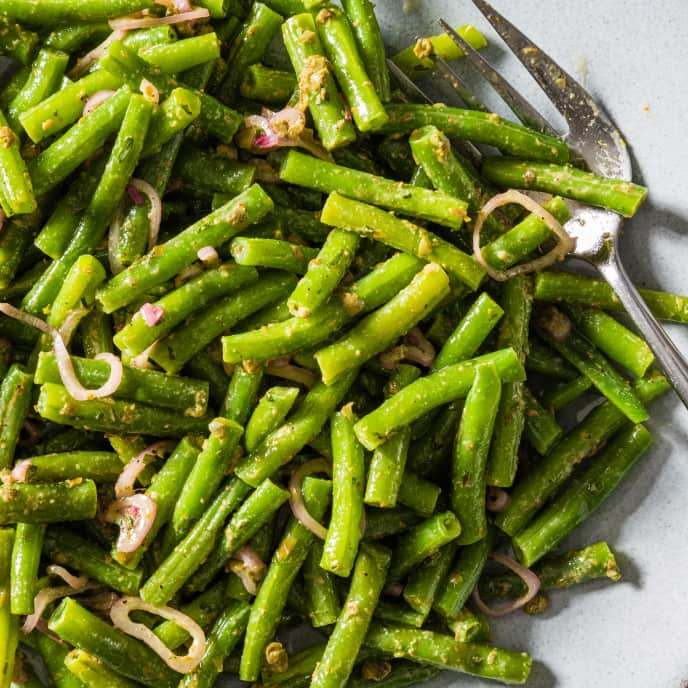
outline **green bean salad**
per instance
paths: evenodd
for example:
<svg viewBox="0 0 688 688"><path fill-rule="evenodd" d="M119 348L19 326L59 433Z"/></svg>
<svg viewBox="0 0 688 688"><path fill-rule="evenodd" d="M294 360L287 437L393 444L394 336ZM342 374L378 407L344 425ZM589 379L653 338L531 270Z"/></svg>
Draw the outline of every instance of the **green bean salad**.
<svg viewBox="0 0 688 688"><path fill-rule="evenodd" d="M371 0L272 0L1 0L0 16L0 687L53 685L57 688L211 688L223 673L266 688L404 688L448 670L511 684L526 683L533 662L527 653L492 645L490 626L507 614L545 610L550 592L596 579L620 580L614 553L605 541L563 552L559 544L612 493L651 445L647 405L670 388L647 344L613 315L622 308L610 287L600 280L555 269L574 247L565 229L568 198L633 216L648 192L636 184L598 177L571 165L567 143L482 110L413 103L390 77L384 45ZM391 58L412 80L434 70L434 53L452 61L462 54L445 35L421 39ZM659 318L688 323L688 297L645 290L646 302ZM481 166L466 156L462 141L491 147ZM465 25L457 31L478 50L487 44L478 29ZM573 427L561 421L584 409Z"/></svg>

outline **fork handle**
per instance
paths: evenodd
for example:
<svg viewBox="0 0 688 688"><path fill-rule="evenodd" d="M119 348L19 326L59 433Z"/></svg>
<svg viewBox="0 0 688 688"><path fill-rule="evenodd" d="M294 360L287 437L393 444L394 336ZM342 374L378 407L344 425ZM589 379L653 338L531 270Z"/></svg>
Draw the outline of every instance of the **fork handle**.
<svg viewBox="0 0 688 688"><path fill-rule="evenodd" d="M671 383L682 402L688 409L688 363L648 307L631 281L620 260L618 250L611 250L606 261L595 264L597 268L616 293L631 319L647 342L656 357L657 362Z"/></svg>

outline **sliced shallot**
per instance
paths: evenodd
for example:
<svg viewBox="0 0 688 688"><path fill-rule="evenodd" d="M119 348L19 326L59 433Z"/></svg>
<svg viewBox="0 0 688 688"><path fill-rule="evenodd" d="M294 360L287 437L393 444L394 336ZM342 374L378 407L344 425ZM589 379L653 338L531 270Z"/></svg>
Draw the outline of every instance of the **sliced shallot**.
<svg viewBox="0 0 688 688"><path fill-rule="evenodd" d="M496 513L504 511L510 502L510 497L507 491L500 488L491 486L488 489L486 506L487 510Z"/></svg>
<svg viewBox="0 0 688 688"><path fill-rule="evenodd" d="M46 572L50 575L60 577L66 584L77 590L85 589L89 582L88 576L76 576L62 566L53 564L47 566Z"/></svg>
<svg viewBox="0 0 688 688"><path fill-rule="evenodd" d="M175 446L174 441L168 440L162 440L148 446L127 463L117 479L114 490L117 498L127 497L134 494L134 485L138 476L147 464L146 458L150 456L159 456L166 452L171 451Z"/></svg>
<svg viewBox="0 0 688 688"><path fill-rule="evenodd" d="M247 591L252 595L256 595L257 591L257 584L261 581L265 574L267 569L266 565L253 548L249 546L244 546L238 550L235 556L229 563L229 568L241 581Z"/></svg>
<svg viewBox="0 0 688 688"><path fill-rule="evenodd" d="M474 601L479 610L488 616L495 617L501 617L514 612L523 607L535 597L539 591L541 583L537 575L531 570L523 566L509 556L499 553L492 553L489 558L491 558L514 572L523 580L527 587L526 593L505 605L498 608L492 608L486 605L481 598L477 585L474 589L472 595Z"/></svg>
<svg viewBox="0 0 688 688"><path fill-rule="evenodd" d="M149 303L144 303L140 309L141 316L145 322L149 327L153 327L160 322L164 315L164 310L159 306Z"/></svg>
<svg viewBox="0 0 688 688"><path fill-rule="evenodd" d="M166 664L173 670L183 674L193 671L199 664L205 652L207 643L203 629L192 619L178 610L168 606L157 607L144 601L140 597L124 596L112 605L110 616L114 626L124 632L142 641L161 657ZM173 622L185 630L191 637L191 644L186 655L178 655L173 652L156 636L152 630L143 624L134 622L129 618L129 614L136 610L148 612Z"/></svg>
<svg viewBox="0 0 688 688"><path fill-rule="evenodd" d="M534 200L528 196L514 189L510 189L489 199L478 212L473 229L473 248L476 261L482 266L490 277L498 281L506 281L518 275L538 271L550 266L561 260L569 253L575 249L575 240L570 237L556 218ZM486 260L483 255L480 244L480 234L484 223L487 218L495 209L511 203L520 205L544 222L549 229L558 236L559 241L555 247L545 255L503 271L496 270Z"/></svg>
<svg viewBox="0 0 688 688"><path fill-rule="evenodd" d="M197 8L189 11L163 17L136 17L124 16L111 19L108 22L111 29L115 31L119 30L126 31L137 29L149 28L154 26L167 25L188 22L206 18L210 16L208 10L204 8Z"/></svg>
<svg viewBox="0 0 688 688"><path fill-rule="evenodd" d="M147 216L150 224L148 239L148 250L150 251L156 244L162 220L162 203L159 194L149 183L142 179L136 178L131 178L129 184L148 198L151 204L151 208Z"/></svg>
<svg viewBox="0 0 688 688"><path fill-rule="evenodd" d="M157 510L157 503L147 495L140 493L116 499L109 506L104 516L105 521L116 524L120 530L115 549L119 552L127 554L136 551L143 542L154 523Z"/></svg>
<svg viewBox="0 0 688 688"><path fill-rule="evenodd" d="M117 389L121 383L123 368L120 359L112 354L99 354L96 358L110 362L110 374L108 380L100 387L96 389L88 389L82 386L76 376L69 353L62 337L58 331L43 320L18 309L8 303L0 303L0 312L10 317L33 327L51 336L53 340L53 347L61 379L69 394L77 401L83 401L111 396Z"/></svg>
<svg viewBox="0 0 688 688"><path fill-rule="evenodd" d="M105 90L101 90L96 92L88 98L83 107L82 116L86 117L94 111L98 107L112 96L116 91L107 89Z"/></svg>
<svg viewBox="0 0 688 688"><path fill-rule="evenodd" d="M34 598L34 611L26 617L24 623L21 628L21 633L28 634L36 628L37 628L47 607L55 600L81 592L96 587L95 583L88 582L79 588L75 588L70 585L51 587L44 587L38 592Z"/></svg>
<svg viewBox="0 0 688 688"><path fill-rule="evenodd" d="M314 519L308 511L304 501L301 488L303 479L307 476L317 473L324 473L331 476L331 466L325 459L319 458L307 462L298 467L292 474L288 484L289 495L289 505L294 516L302 525L319 538L325 540L327 533L327 529Z"/></svg>
<svg viewBox="0 0 688 688"><path fill-rule="evenodd" d="M11 472L11 477L14 482L22 483L27 482L28 477L28 473L31 467L32 463L30 459L25 459L27 460L22 460L16 463Z"/></svg>
<svg viewBox="0 0 688 688"><path fill-rule="evenodd" d="M127 35L127 29L117 29L111 26L114 30L102 42L77 61L69 74L72 79L80 77L91 65L102 57L107 49L114 41L121 40Z"/></svg>

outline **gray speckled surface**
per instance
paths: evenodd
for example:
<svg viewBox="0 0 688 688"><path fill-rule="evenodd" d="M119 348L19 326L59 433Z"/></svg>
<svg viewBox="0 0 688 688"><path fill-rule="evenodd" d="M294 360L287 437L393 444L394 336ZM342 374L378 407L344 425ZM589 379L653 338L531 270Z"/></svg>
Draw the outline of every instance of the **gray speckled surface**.
<svg viewBox="0 0 688 688"><path fill-rule="evenodd" d="M650 426L656 441L653 449L632 472L619 492L606 502L590 523L575 533L569 544L582 544L605 538L619 553L626 580L618 585L595 584L584 589L551 595L551 608L543 616L507 618L494 623L498 645L529 651L535 659L530 688L681 688L688 683L688 596L684 583L688 562L688 519L684 502L688 491L688 416L672 393L653 405ZM494 5L587 86L609 112L633 148L637 179L650 187L649 201L633 221L627 223L623 240L624 258L637 284L688 293L688 145L688 93L686 65L688 61L688 1L662 0L650 3L642 0L494 0ZM471 22L484 29L492 43L486 52L527 93L538 94L537 87L499 41L470 1L415 0L416 13L403 15L401 0L378 0L383 29L390 48L402 47L433 26L433 20L440 15L455 25ZM435 685L472 687L494 684L448 675ZM688 352L688 336L682 328L671 327L682 350Z"/></svg>

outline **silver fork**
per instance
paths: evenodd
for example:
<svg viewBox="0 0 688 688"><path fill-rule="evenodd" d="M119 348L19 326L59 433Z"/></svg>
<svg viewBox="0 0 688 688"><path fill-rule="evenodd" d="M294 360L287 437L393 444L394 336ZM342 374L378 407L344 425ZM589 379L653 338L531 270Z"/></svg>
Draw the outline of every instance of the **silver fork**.
<svg viewBox="0 0 688 688"><path fill-rule="evenodd" d="M578 159L583 161L589 170L600 175L631 181L632 175L631 160L622 135L583 87L526 36L484 0L472 0L475 4L536 81L564 118L568 126L567 141ZM578 205L564 229L577 241L573 256L594 265L616 293L628 314L654 353L658 362L686 407L688 407L688 364L649 309L626 273L619 254L619 234L623 218L612 211ZM444 21L440 19L440 24L523 123L544 133L558 133L535 108ZM460 77L445 62L439 72L450 82L462 83Z"/></svg>

